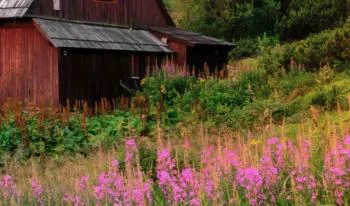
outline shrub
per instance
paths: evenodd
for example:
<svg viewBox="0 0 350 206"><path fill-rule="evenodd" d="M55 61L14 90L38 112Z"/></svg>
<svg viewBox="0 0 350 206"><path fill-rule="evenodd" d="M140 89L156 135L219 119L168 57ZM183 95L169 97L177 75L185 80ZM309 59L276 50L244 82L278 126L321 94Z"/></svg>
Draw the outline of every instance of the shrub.
<svg viewBox="0 0 350 206"><path fill-rule="evenodd" d="M116 146L121 139L127 134L141 134L145 128L140 120L128 112L116 110L113 113L90 117L85 116L79 113L63 114L64 118L56 115L49 116L42 113L31 114L25 113L10 114L7 118L1 116L0 127L0 162L7 155L13 156L19 160L25 160L32 157L50 157L57 158L61 156L73 156L78 154L87 155L88 152L97 147L102 146L109 148Z"/></svg>
<svg viewBox="0 0 350 206"><path fill-rule="evenodd" d="M235 49L232 50L232 52L230 52L230 58L237 60L246 57L250 57L258 54L259 48L258 42L257 39L253 38L245 38L247 39L242 39L235 42Z"/></svg>
<svg viewBox="0 0 350 206"><path fill-rule="evenodd" d="M336 29L324 31L318 34L312 35L304 40L288 44L284 44L283 46L269 47L265 47L261 50L261 54L259 57L259 68L265 69L270 75L283 73L283 68L287 71L293 70L297 68L302 68L308 71L314 72L327 65L339 71L343 71L349 69L350 49L350 22L341 27Z"/></svg>
<svg viewBox="0 0 350 206"><path fill-rule="evenodd" d="M303 66L306 70L314 71L328 64L332 67L334 67L339 70L343 70L345 64L347 64L349 58L350 34L350 25L348 23L341 28L331 30L327 30L319 34L313 35L302 41L290 44L286 46L284 57L284 67L290 67L289 61L292 59L298 64Z"/></svg>
<svg viewBox="0 0 350 206"><path fill-rule="evenodd" d="M336 107L339 94L339 89L335 87L330 87L332 88L323 89L317 92L313 98L312 97L311 103L314 105L322 106L325 107L326 110L330 110Z"/></svg>

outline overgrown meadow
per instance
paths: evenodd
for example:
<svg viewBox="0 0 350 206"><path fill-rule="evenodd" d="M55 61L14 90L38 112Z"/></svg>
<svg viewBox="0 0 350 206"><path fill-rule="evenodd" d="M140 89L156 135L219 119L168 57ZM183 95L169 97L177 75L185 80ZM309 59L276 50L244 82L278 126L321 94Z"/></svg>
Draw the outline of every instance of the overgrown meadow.
<svg viewBox="0 0 350 206"><path fill-rule="evenodd" d="M345 135L349 128L347 121L341 122L327 119L318 123L326 127L326 129L317 126L311 121L303 124L297 129L294 137L289 137L285 127L274 128L279 137L269 136L272 128L268 128L255 135L250 134L224 133L218 135L210 134L202 128L198 128L198 134L194 136L185 136L177 140L163 139L159 128L159 136L153 141L145 137L128 137L124 139L122 152L117 149L107 151L97 150L95 155L86 157L65 158L63 162L52 161L38 162L33 159L26 164L12 163L5 164L0 183L1 201L3 205L163 205L308 205L328 204L349 205L350 172L350 136ZM341 120L349 120L350 112L343 112Z"/></svg>
<svg viewBox="0 0 350 206"><path fill-rule="evenodd" d="M282 45L271 46L269 39L260 39L261 53L258 57L240 62L241 69L225 78L206 75L197 78L176 73L170 65L165 65L163 71L143 79L139 90L130 98L120 98L113 106L103 101L94 108L88 108L84 102L78 103L73 107L54 109L37 109L29 105L7 104L0 109L0 205L202 205L350 205L350 77L348 59L349 23L342 27L311 36L303 41Z"/></svg>

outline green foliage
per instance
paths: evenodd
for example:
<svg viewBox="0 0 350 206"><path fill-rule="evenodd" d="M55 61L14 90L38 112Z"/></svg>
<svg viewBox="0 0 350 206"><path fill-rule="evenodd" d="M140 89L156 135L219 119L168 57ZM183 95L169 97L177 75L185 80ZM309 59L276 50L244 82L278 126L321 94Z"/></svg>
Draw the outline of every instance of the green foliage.
<svg viewBox="0 0 350 206"><path fill-rule="evenodd" d="M62 121L57 117L46 117L39 114L31 115L24 113L17 115L10 114L8 118L3 117L0 126L0 160L4 160L7 154L13 156L19 160L25 160L32 157L39 157L44 158L49 156L55 158L62 156L72 156L79 154L86 155L90 150L100 146L109 147L113 147L117 145L120 140L128 134L140 134L144 129L141 121L137 118L133 117L131 113L122 111L116 111L111 114L89 117L85 117L81 114L75 114L69 115L68 121Z"/></svg>
<svg viewBox="0 0 350 206"><path fill-rule="evenodd" d="M331 0L290 0L285 2L284 7L285 10L280 22L278 22L276 27L282 39L299 39L303 38L307 36L311 33L317 33L323 30L342 24L349 15L350 9L350 5L348 0L339 0L335 1Z"/></svg>
<svg viewBox="0 0 350 206"><path fill-rule="evenodd" d="M328 110L334 109L337 105L339 93L340 92L338 88L336 87L330 87L332 88L323 89L317 92L313 98L312 97L311 103L314 105L323 106Z"/></svg>
<svg viewBox="0 0 350 206"><path fill-rule="evenodd" d="M257 54L259 50L258 43L256 39L248 38L243 38L245 39L241 39L236 42L235 43L236 48L231 51L230 54L230 58L237 60L242 58L247 57L253 56Z"/></svg>
<svg viewBox="0 0 350 206"><path fill-rule="evenodd" d="M266 33L261 36L254 38L247 38L241 39L236 42L235 41L236 47L235 49L231 51L230 56L233 59L242 59L242 58L254 56L262 53L263 54L267 47L272 47L278 44L279 42L278 38L274 36L268 36Z"/></svg>
<svg viewBox="0 0 350 206"><path fill-rule="evenodd" d="M266 33L270 36L275 36L284 41L305 38L311 34L320 32L326 29L342 25L350 15L350 0L344 0L261 0L257 1L243 0L218 0L214 1L202 0L167 0L171 12L175 20L181 27L216 37L225 39L229 41L236 40L237 44L237 51L232 53L232 57L239 58L245 55L255 55L256 48L253 44L255 38Z"/></svg>
<svg viewBox="0 0 350 206"><path fill-rule="evenodd" d="M138 95L143 97L148 100L150 109L148 115L148 119L156 119L157 112L161 112L160 119L165 126L173 126L180 122L191 122L195 123L200 121L204 121L213 124L218 124L227 125L235 128L239 127L238 121L239 117L238 113L255 99L262 98L269 96L270 91L267 82L267 77L263 70L254 70L250 72L244 73L240 76L238 81L234 81L229 79L218 79L214 78L202 79L196 79L192 77L168 76L162 74L158 76L147 78L143 80L141 90Z"/></svg>
<svg viewBox="0 0 350 206"><path fill-rule="evenodd" d="M284 72L283 69L290 71L299 68L314 72L327 66L334 69L339 72L349 70L350 49L350 24L348 23L342 27L331 30L327 30L318 34L309 37L304 40L288 44L284 44L283 46L269 47L263 47L261 54L259 57L259 68L265 69L270 75L275 74L280 74Z"/></svg>

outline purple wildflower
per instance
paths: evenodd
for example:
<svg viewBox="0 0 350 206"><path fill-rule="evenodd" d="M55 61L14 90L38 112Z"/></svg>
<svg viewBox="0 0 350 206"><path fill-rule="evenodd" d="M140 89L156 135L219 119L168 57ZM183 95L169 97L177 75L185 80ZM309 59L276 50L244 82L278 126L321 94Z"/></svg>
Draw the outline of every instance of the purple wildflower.
<svg viewBox="0 0 350 206"><path fill-rule="evenodd" d="M239 169L236 177L236 181L240 187L241 187L246 190L246 197L251 205L259 205L263 203L265 198L264 199L264 195L262 192L263 183L263 179L258 169L252 168L248 168L246 169Z"/></svg>
<svg viewBox="0 0 350 206"><path fill-rule="evenodd" d="M1 196L5 199L18 198L19 195L17 191L16 185L11 175L5 175L0 182L0 196Z"/></svg>
<svg viewBox="0 0 350 206"><path fill-rule="evenodd" d="M39 205L43 205L43 197L44 191L43 187L37 179L33 178L30 181L33 197L35 198Z"/></svg>

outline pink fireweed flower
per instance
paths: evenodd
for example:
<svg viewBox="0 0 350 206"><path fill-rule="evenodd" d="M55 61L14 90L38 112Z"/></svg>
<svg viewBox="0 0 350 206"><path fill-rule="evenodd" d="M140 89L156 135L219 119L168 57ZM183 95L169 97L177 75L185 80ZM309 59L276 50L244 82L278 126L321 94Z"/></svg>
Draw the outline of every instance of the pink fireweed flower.
<svg viewBox="0 0 350 206"><path fill-rule="evenodd" d="M344 139L344 143L345 145L349 145L350 147L350 136L346 136Z"/></svg>
<svg viewBox="0 0 350 206"><path fill-rule="evenodd" d="M199 176L194 169L187 168L181 171L177 171L175 167L175 162L171 156L170 150L166 148L158 151L157 162L157 174L158 184L163 194L167 200L169 204L174 204L176 205L181 204L185 204L193 201L193 205L195 205L196 199L200 199L199 196L200 192L199 191L200 187L199 180Z"/></svg>
<svg viewBox="0 0 350 206"><path fill-rule="evenodd" d="M197 172L193 169L187 168L181 172L181 176L180 185L182 185L183 189L185 192L186 197L185 198L186 200L184 201L188 202L189 201L191 206L197 206L200 199L200 185Z"/></svg>
<svg viewBox="0 0 350 206"><path fill-rule="evenodd" d="M251 205L259 205L263 204L265 198L263 192L262 194L263 184L263 179L258 169L252 168L249 168L245 169L239 169L237 174L236 177L236 181L238 185L244 189L245 189L246 193L246 197Z"/></svg>
<svg viewBox="0 0 350 206"><path fill-rule="evenodd" d="M268 139L266 143L265 148L263 155L260 160L260 164L259 169L261 175L263 179L263 186L266 192L267 191L266 195L266 199L269 199L272 204L275 204L276 198L280 189L278 184L279 180L279 176L285 168L285 158L284 156L287 150L287 145L276 137L272 138Z"/></svg>
<svg viewBox="0 0 350 206"><path fill-rule="evenodd" d="M119 161L117 160L112 160L110 164L112 168L117 169L119 169Z"/></svg>
<svg viewBox="0 0 350 206"><path fill-rule="evenodd" d="M201 176L200 181L201 187L204 191L205 194L208 199L212 199L214 197L215 193L215 188L214 179L212 177L210 170L207 168L203 168L201 171Z"/></svg>
<svg viewBox="0 0 350 206"><path fill-rule="evenodd" d="M126 150L125 157L125 162L127 163L131 162L134 156L134 154L137 150L137 147L135 139L129 139L128 141L127 139L125 146Z"/></svg>
<svg viewBox="0 0 350 206"><path fill-rule="evenodd" d="M136 142L135 139L130 139L126 141L126 148L130 150L136 150L137 148Z"/></svg>
<svg viewBox="0 0 350 206"><path fill-rule="evenodd" d="M235 152L226 148L225 148L223 152L223 156L222 160L223 160L222 164L226 164L227 166L227 162L231 167L236 168L237 168L239 164L239 160L238 157Z"/></svg>
<svg viewBox="0 0 350 206"><path fill-rule="evenodd" d="M339 142L336 148L332 149L325 155L324 170L325 180L328 186L332 191L338 205L342 205L344 202L344 192L350 189L350 157L348 154L349 150L346 147L346 140L342 141L344 142Z"/></svg>
<svg viewBox="0 0 350 206"><path fill-rule="evenodd" d="M89 176L81 176L79 182L79 189L80 191L84 191L88 189L89 180Z"/></svg>
<svg viewBox="0 0 350 206"><path fill-rule="evenodd" d="M174 172L175 168L175 161L172 159L170 150L166 148L167 149L162 149L157 152L157 170L162 171L162 170Z"/></svg>
<svg viewBox="0 0 350 206"><path fill-rule="evenodd" d="M270 145L274 145L278 143L279 143L279 138L275 137L271 137L273 138L269 138L267 141L267 144Z"/></svg>
<svg viewBox="0 0 350 206"><path fill-rule="evenodd" d="M276 137L272 137L274 138L269 138L266 143L265 151L263 157L269 156L269 158L271 158L272 163L278 168L280 169L283 168L285 163L284 156L288 148L286 144Z"/></svg>
<svg viewBox="0 0 350 206"><path fill-rule="evenodd" d="M315 178L308 168L298 166L300 167L295 168L291 173L291 177L292 177L295 183L295 187L297 191L305 196L309 196L312 201L315 202L317 197L317 186Z"/></svg>
<svg viewBox="0 0 350 206"><path fill-rule="evenodd" d="M0 182L0 197L1 195L4 199L17 198L18 198L19 195L17 191L16 185L11 175L5 175Z"/></svg>
<svg viewBox="0 0 350 206"><path fill-rule="evenodd" d="M264 185L268 188L274 185L278 182L278 177L279 171L278 173L278 168L274 166L274 164L269 156L266 156L261 159L260 167L260 171L262 174L264 181Z"/></svg>
<svg viewBox="0 0 350 206"><path fill-rule="evenodd" d="M76 206L85 206L86 204L80 196L75 194L74 195L66 194L65 194L63 198L63 201L71 205Z"/></svg>
<svg viewBox="0 0 350 206"><path fill-rule="evenodd" d="M33 178L30 181L32 192L33 196L37 201L42 203L42 199L43 197L44 191L43 187L37 179Z"/></svg>
<svg viewBox="0 0 350 206"><path fill-rule="evenodd" d="M297 146L295 146L290 143L289 148L288 146L289 151L289 155L294 158L294 169L290 173L291 177L294 181L296 191L304 196L308 198L313 202L315 202L317 197L317 185L316 180L313 174L310 169L309 162L311 157L310 152L311 141L307 140L301 140Z"/></svg>

